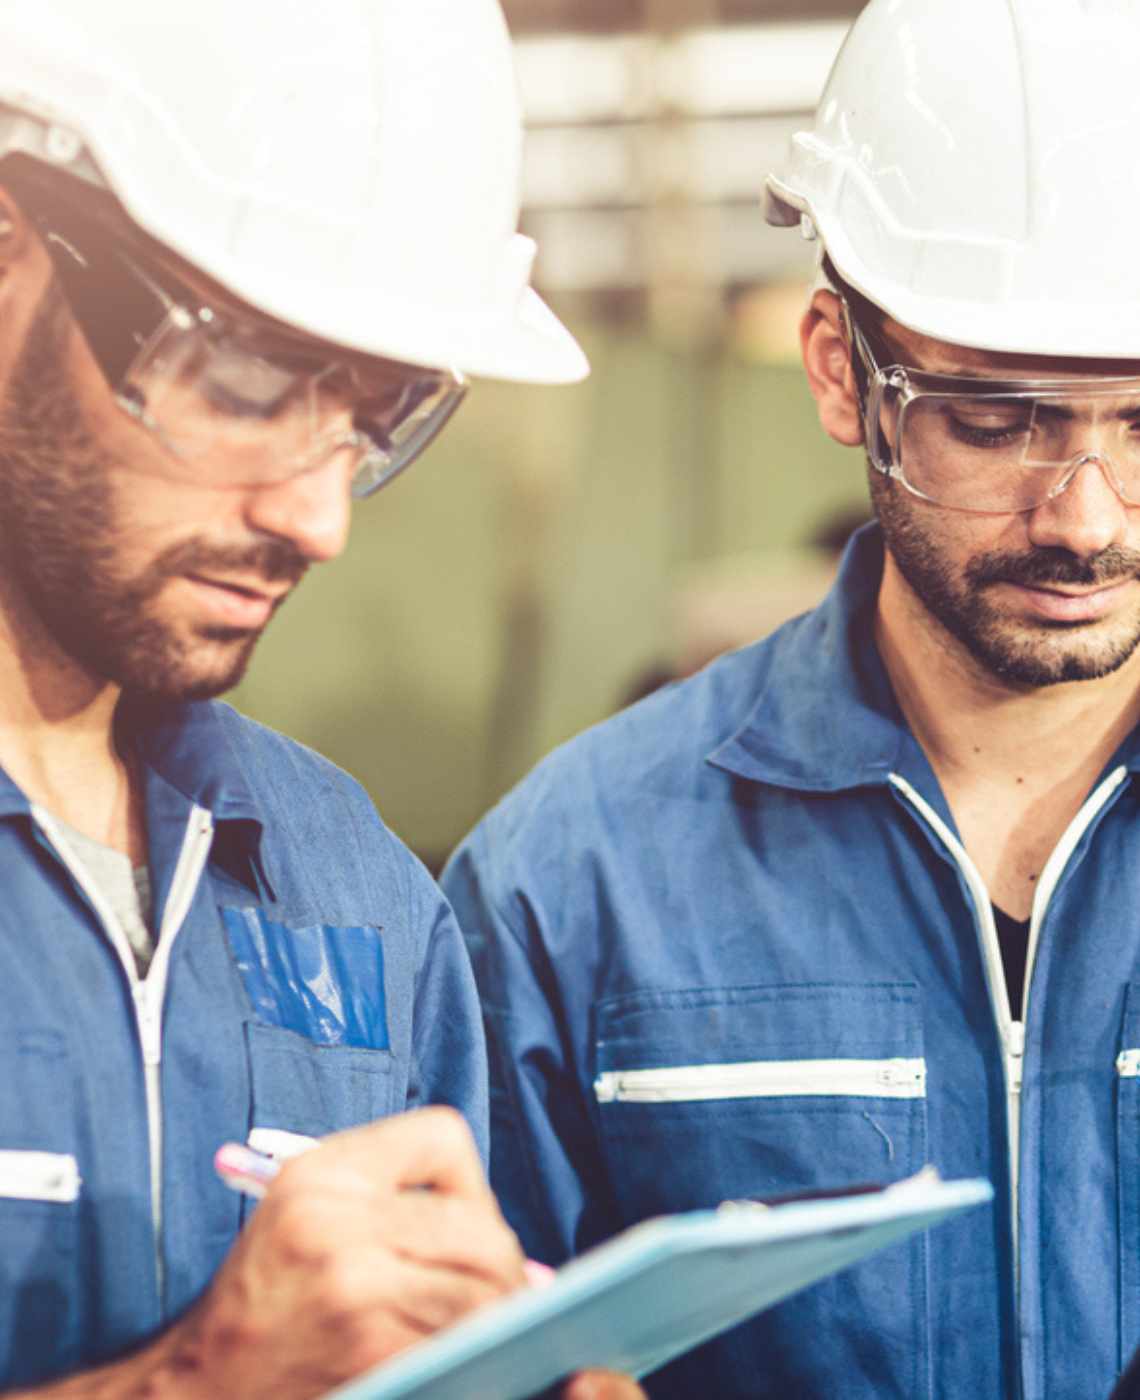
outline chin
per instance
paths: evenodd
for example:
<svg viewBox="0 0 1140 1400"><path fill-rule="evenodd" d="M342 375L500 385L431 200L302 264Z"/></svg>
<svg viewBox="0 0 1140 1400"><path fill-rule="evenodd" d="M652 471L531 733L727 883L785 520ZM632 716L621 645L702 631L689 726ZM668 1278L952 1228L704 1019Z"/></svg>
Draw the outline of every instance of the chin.
<svg viewBox="0 0 1140 1400"><path fill-rule="evenodd" d="M260 634L242 633L224 640L195 641L180 647L169 645L158 656L152 651L145 657L133 656L115 678L125 692L140 700L169 703L212 699L236 687L243 678Z"/></svg>
<svg viewBox="0 0 1140 1400"><path fill-rule="evenodd" d="M1013 638L1008 645L979 648L976 654L999 678L1017 685L1033 688L1100 679L1121 669L1135 654L1139 638L1130 635L1122 638L1103 638L1085 645L1073 645L1070 639L1058 637L1053 645L1018 646Z"/></svg>

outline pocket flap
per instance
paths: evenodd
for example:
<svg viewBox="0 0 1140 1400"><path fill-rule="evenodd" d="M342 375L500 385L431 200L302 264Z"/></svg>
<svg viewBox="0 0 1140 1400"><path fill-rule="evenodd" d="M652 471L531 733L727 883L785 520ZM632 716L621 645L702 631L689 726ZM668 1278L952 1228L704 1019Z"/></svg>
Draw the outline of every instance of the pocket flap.
<svg viewBox="0 0 1140 1400"><path fill-rule="evenodd" d="M597 1070L601 1072L675 1066L707 1066L774 1061L867 1061L922 1060L924 1051L918 987L909 983L799 983L677 990L646 990L607 999L597 1007Z"/></svg>

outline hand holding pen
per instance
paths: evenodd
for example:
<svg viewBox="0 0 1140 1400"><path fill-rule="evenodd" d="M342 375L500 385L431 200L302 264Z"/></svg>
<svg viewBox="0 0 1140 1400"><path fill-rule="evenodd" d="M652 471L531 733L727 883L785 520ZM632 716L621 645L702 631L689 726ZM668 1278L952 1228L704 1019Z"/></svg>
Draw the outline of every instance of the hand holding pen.
<svg viewBox="0 0 1140 1400"><path fill-rule="evenodd" d="M222 1145L215 1154L214 1165L218 1176L231 1188L255 1199L262 1199L284 1165L281 1158L242 1143L230 1142ZM533 1287L540 1287L554 1278L554 1270L539 1261L525 1259L523 1266L527 1282ZM303 1145L294 1145L289 1154L289 1159L318 1145L318 1139L310 1139Z"/></svg>
<svg viewBox="0 0 1140 1400"><path fill-rule="evenodd" d="M524 1285L522 1255L486 1184L476 1149L464 1121L450 1109L434 1108L412 1112L329 1137L313 1150L283 1164L272 1180L260 1182L266 1193L203 1297L141 1357L150 1394L195 1400L228 1395L250 1400L311 1400L480 1306Z"/></svg>
<svg viewBox="0 0 1140 1400"><path fill-rule="evenodd" d="M524 1259L487 1186L473 1141L460 1116L432 1107L325 1138L317 1147L280 1165L227 1152L223 1160L264 1196L206 1293L182 1320L137 1359L150 1394L180 1400L215 1400L218 1395L240 1395L245 1400L312 1400L479 1307L525 1285ZM633 1381L592 1372L567 1383L564 1400L633 1400L643 1394Z"/></svg>

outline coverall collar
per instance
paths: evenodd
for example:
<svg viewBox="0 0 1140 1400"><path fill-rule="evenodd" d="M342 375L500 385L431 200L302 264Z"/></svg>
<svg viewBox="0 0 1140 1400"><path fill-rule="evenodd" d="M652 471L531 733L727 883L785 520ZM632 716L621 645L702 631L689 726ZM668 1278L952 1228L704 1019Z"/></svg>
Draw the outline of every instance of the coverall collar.
<svg viewBox="0 0 1140 1400"><path fill-rule="evenodd" d="M261 821L260 810L247 779L231 747L215 703L197 702L148 708L131 707L126 723L138 758L192 802L211 811L216 821L241 820ZM0 817L29 814L32 805L17 783L0 767Z"/></svg>
<svg viewBox="0 0 1140 1400"><path fill-rule="evenodd" d="M209 810L216 826L215 851L242 881L272 887L260 848L265 819L237 755L233 751L223 719L224 708L214 701L139 707L127 702L128 710L118 721L125 726L143 769L149 845L152 856L169 846L176 855L185 825L187 802ZM22 788L0 767L0 819L32 816L32 805Z"/></svg>
<svg viewBox="0 0 1140 1400"><path fill-rule="evenodd" d="M761 694L741 729L708 756L709 762L739 777L801 791L834 792L866 785L880 785L898 768L902 751L913 744L873 638L873 619L883 562L882 538L877 526L868 526L858 532L846 548L835 583L823 602L802 625L783 629L772 639Z"/></svg>
<svg viewBox="0 0 1140 1400"><path fill-rule="evenodd" d="M709 762L738 777L800 791L837 792L863 786L884 784L894 772L929 790L933 775L901 712L874 639L874 617L884 558L882 535L876 522L858 531L846 548L834 586L804 625L784 629L773 638L759 698L741 729L707 756ZM1140 770L1140 730L1132 731L1109 766Z"/></svg>
<svg viewBox="0 0 1140 1400"><path fill-rule="evenodd" d="M216 822L236 820L262 823L261 810L230 742L218 702L191 702L127 710L131 739L142 762L193 803L210 811Z"/></svg>
<svg viewBox="0 0 1140 1400"><path fill-rule="evenodd" d="M266 820L237 754L233 749L224 719L228 708L218 702L192 702L128 711L131 738L145 770L148 837L153 856L156 848L177 850L185 820L184 800L211 812L215 828L212 857L240 882L272 899L274 895L273 873L268 867L262 841Z"/></svg>

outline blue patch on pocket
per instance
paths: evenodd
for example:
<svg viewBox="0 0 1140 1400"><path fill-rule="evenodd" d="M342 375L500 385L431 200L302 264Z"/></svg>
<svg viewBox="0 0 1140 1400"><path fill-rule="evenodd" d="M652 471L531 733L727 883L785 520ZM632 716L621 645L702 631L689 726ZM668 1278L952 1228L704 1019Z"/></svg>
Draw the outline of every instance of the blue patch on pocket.
<svg viewBox="0 0 1140 1400"><path fill-rule="evenodd" d="M223 908L221 912L229 941L255 1015L263 1023L296 1032L317 1044L388 1050L383 947L379 929L373 926L350 927L322 925L295 927L273 922L258 908Z"/></svg>

